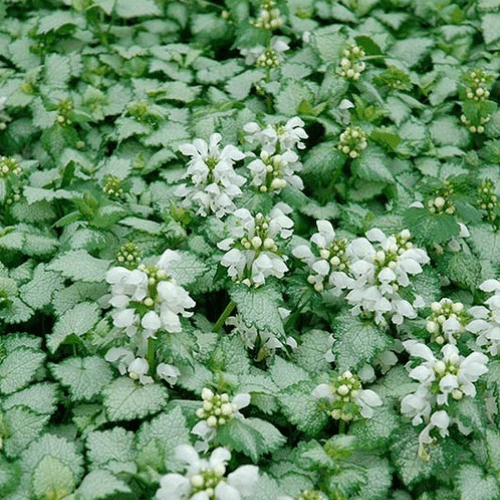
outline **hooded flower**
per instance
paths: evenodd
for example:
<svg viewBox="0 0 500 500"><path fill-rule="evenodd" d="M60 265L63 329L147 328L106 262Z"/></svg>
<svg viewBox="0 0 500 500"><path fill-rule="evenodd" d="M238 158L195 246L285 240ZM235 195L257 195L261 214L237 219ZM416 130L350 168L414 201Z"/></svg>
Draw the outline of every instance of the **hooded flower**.
<svg viewBox="0 0 500 500"><path fill-rule="evenodd" d="M222 137L219 133L212 134L208 143L202 139L196 139L191 143L180 145L179 150L185 155L191 157L184 178L190 179L190 183L182 184L176 189L175 194L183 199L181 206L186 208L197 207L197 215L206 216L213 213L219 218L234 211L235 206L232 200L242 194L241 187L247 180L234 172L234 163L247 156L232 145L227 145L221 151L220 144Z"/></svg>
<svg viewBox="0 0 500 500"><path fill-rule="evenodd" d="M160 488L156 494L156 500L238 500L251 495L258 481L258 467L251 465L244 465L225 476L227 464L231 457L230 450L222 447L216 448L208 459L200 458L195 448L189 445L179 445L175 451L176 458L183 463L186 470L185 475L177 474L167 474L160 479Z"/></svg>

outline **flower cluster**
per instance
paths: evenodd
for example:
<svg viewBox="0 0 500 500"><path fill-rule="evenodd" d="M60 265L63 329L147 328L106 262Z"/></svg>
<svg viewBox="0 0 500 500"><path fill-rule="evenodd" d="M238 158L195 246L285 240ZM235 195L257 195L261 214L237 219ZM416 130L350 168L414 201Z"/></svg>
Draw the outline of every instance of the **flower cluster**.
<svg viewBox="0 0 500 500"><path fill-rule="evenodd" d="M452 215L455 211L455 207L450 198L454 191L453 187L449 181L445 181L440 189L436 190L435 193L436 197L429 200L428 199L427 206L431 213L441 214L444 213Z"/></svg>
<svg viewBox="0 0 500 500"><path fill-rule="evenodd" d="M185 475L174 473L167 474L160 479L160 488L156 494L156 500L221 500L236 499L252 495L258 480L258 467L251 465L243 465L226 476L226 467L231 457L230 451L226 448L220 447L215 449L208 460L200 458L197 451L191 445L180 445L175 450L175 457L184 464L186 471Z"/></svg>
<svg viewBox="0 0 500 500"><path fill-rule="evenodd" d="M288 44L290 39L286 37L272 37L269 43L268 47L266 47L259 45L249 48L241 48L240 51L241 55L245 57L245 64L250 65L256 65L260 67L269 69L279 67L285 58L284 54L290 48Z"/></svg>
<svg viewBox="0 0 500 500"><path fill-rule="evenodd" d="M73 111L73 102L69 99L64 99L58 103L58 110L57 123L62 126L65 125L71 125L72 121L71 119Z"/></svg>
<svg viewBox="0 0 500 500"><path fill-rule="evenodd" d="M203 388L202 393L203 404L201 408L197 410L196 415L202 420L196 424L192 430L192 433L201 437L204 443L207 443L215 437L217 429L224 425L235 417L243 418L239 410L249 405L250 401L250 395L245 393L243 394L238 394L230 400L228 393L217 394L208 388ZM209 446L201 446L206 450Z"/></svg>
<svg viewBox="0 0 500 500"><path fill-rule="evenodd" d="M352 313L356 315L369 313L374 315L375 322L383 325L389 316L394 324L401 324L404 317L411 318L417 317L414 307L423 306L423 301L417 297L412 305L398 293L401 287L407 287L411 284L408 275L415 275L422 272L421 264L426 264L430 261L425 251L414 247L409 240L411 235L407 230L388 237L380 230L375 228L367 232L366 238L358 238L349 243L344 239L336 239L332 224L322 219L316 223L319 231L310 238L314 246L314 253L308 245L300 245L292 250L293 255L306 263L309 269L308 280L318 292L322 292L326 286L333 288L336 295L340 295L344 290L348 290L347 301L353 306Z"/></svg>
<svg viewBox="0 0 500 500"><path fill-rule="evenodd" d="M493 181L490 178L482 182L478 189L479 194L479 198L477 201L477 203L481 209L486 211L488 220L491 222L494 222L497 216L496 211L498 199L495 193L495 189Z"/></svg>
<svg viewBox="0 0 500 500"><path fill-rule="evenodd" d="M138 266L141 259L141 251L139 247L135 243L129 242L122 245L117 253L117 257L116 258L120 265L129 269L134 269Z"/></svg>
<svg viewBox="0 0 500 500"><path fill-rule="evenodd" d="M465 327L468 322L469 317L464 311L464 305L460 302L452 302L449 298L444 298L439 302L433 302L431 305L432 314L426 318L426 329L431 335L432 340L441 345L445 342L455 344L458 336L465 331Z"/></svg>
<svg viewBox="0 0 500 500"><path fill-rule="evenodd" d="M313 394L317 399L327 399L329 403L329 413L334 419L338 420L347 421L356 420L362 417L370 419L373 415L373 408L382 405L381 399L374 391L363 389L359 377L353 375L350 371L346 371L335 380L331 385L325 384L320 384L314 389Z"/></svg>
<svg viewBox="0 0 500 500"><path fill-rule="evenodd" d="M495 109L492 102L488 102L490 95L490 87L496 77L480 69L475 69L464 74L463 79L464 88L461 94L464 112L460 118L462 123L468 128L471 133L483 133L485 124L489 122L491 118L491 111ZM473 106L468 105L472 102Z"/></svg>
<svg viewBox="0 0 500 500"><path fill-rule="evenodd" d="M465 97L470 100L481 101L487 100L490 95L489 89L495 77L486 73L486 72L480 69L476 69L469 72L464 75L463 80L465 84Z"/></svg>
<svg viewBox="0 0 500 500"><path fill-rule="evenodd" d="M18 162L15 158L9 157L0 157L0 177L6 177L12 174L18 176L23 172Z"/></svg>
<svg viewBox="0 0 500 500"><path fill-rule="evenodd" d="M412 424L415 426L425 422L426 426L419 436L419 454L422 459L429 459L425 446L435 441L430 436L430 432L437 427L442 437L447 436L450 419L448 413L441 407L449 405L448 398L449 394L455 400L460 400L464 395L474 397L476 393L474 384L480 376L488 371L486 366L488 359L486 355L475 351L465 358L461 356L456 346L451 344L444 345L441 350L442 358L438 360L429 347L414 340L409 340L402 343L410 355L425 360L422 364L410 370L409 376L421 383L415 392L404 397L401 403L401 410L404 415L412 419ZM438 407L438 411L433 412Z"/></svg>
<svg viewBox="0 0 500 500"><path fill-rule="evenodd" d="M361 59L366 55L364 50L354 44L350 44L348 48L344 49L342 53L343 57L340 62L340 65L337 71L340 76L356 81L359 80L361 73L366 69L366 65Z"/></svg>
<svg viewBox="0 0 500 500"><path fill-rule="evenodd" d="M293 117L287 121L285 125L277 124L270 124L263 128L255 122L248 123L243 128L246 134L245 139L252 146L260 146L262 150L270 155L277 154L284 154L287 150L291 150L295 147L300 150L305 148L305 144L301 141L308 138L308 136L304 129L304 121L298 117Z"/></svg>
<svg viewBox="0 0 500 500"><path fill-rule="evenodd" d="M298 117L293 117L284 125L269 125L263 129L254 121L244 126L244 130L247 134L246 141L254 147L260 147L261 151L259 157L249 163L248 168L252 177L251 185L256 187L260 192L279 193L285 186L290 185L298 189L303 189L303 182L296 172L301 170L302 165L294 148L301 149L305 147L302 140L308 137L303 127L305 123Z"/></svg>
<svg viewBox="0 0 500 500"><path fill-rule="evenodd" d="M113 176L106 176L105 183L102 189L103 193L111 198L118 199L123 196L124 192L122 185L122 181L117 177Z"/></svg>
<svg viewBox="0 0 500 500"><path fill-rule="evenodd" d="M340 134L339 143L337 147L340 151L348 156L353 159L357 158L360 154L367 146L367 135L360 127L354 126L348 126L345 131Z"/></svg>
<svg viewBox="0 0 500 500"><path fill-rule="evenodd" d="M491 119L491 115L489 115L485 117L480 117L479 120L479 124L475 125L472 120L468 119L464 113L460 117L461 122L468 128L471 133L476 133L480 134L484 132L484 125L490 121Z"/></svg>
<svg viewBox="0 0 500 500"><path fill-rule="evenodd" d="M479 346L485 347L491 355L495 356L500 353L500 281L491 279L482 283L479 287L483 292L495 293L484 302L485 306L477 306L471 307L469 311L473 318L471 322L466 326L466 330L477 335L476 341Z"/></svg>
<svg viewBox="0 0 500 500"><path fill-rule="evenodd" d="M318 220L316 224L319 232L314 234L311 238L311 241L314 245L314 253L308 245L299 245L293 249L292 254L307 264L309 268L308 282L313 285L315 290L319 292L323 291L325 287L325 281L329 278L331 271L347 271L349 267L349 261L346 255L347 244L347 239L335 239L335 232L331 223L325 220Z"/></svg>
<svg viewBox="0 0 500 500"><path fill-rule="evenodd" d="M228 274L234 281L243 283L249 286L258 286L264 284L266 278L270 276L281 278L288 269L285 263L287 256L282 254L279 246L280 240L288 238L292 235L293 221L285 215L291 211L290 207L283 203L278 203L267 217L259 212L254 218L248 210L243 208L236 210L233 215L237 218L237 222L232 228L232 237L224 240L218 244L218 248L227 251L220 263L228 269Z"/></svg>
<svg viewBox="0 0 500 500"><path fill-rule="evenodd" d="M345 255L350 264L348 272L340 271L333 272L330 277L330 283L334 286L336 293L340 294L344 290L350 290L345 299L353 306L352 313L356 315L363 313L373 315L376 323L385 324L388 317L395 324L401 324L404 318L415 318L417 314L414 308L423 306L423 300L417 296L412 304L401 296L399 292L400 287L410 287L409 275L415 275L421 273L423 264L427 264L430 260L425 250L414 247L410 240L410 232L406 229L397 234L387 237L381 230L374 228L366 233L366 238L357 238L348 245Z"/></svg>
<svg viewBox="0 0 500 500"><path fill-rule="evenodd" d="M246 182L245 178L234 171L234 163L245 158L245 154L232 145L227 145L221 150L219 145L222 138L220 134L215 133L210 136L209 143L201 139L195 139L192 144L182 144L178 149L185 155L191 157L184 178L189 178L190 183L179 185L173 194L182 198L181 207L186 208L197 207L197 215L206 216L213 213L220 218L234 211L235 206L232 200L242 194L240 187Z"/></svg>
<svg viewBox="0 0 500 500"><path fill-rule="evenodd" d="M113 323L116 328L123 329L130 340L130 349L122 348L111 348L106 355L107 360L117 365L122 375L128 372L131 377L143 383L151 383L147 375L151 368L145 357L148 347L148 339L154 339L156 332L162 330L173 333L178 332L182 329L179 316L189 317L193 314L185 310L194 307L195 303L184 289L175 282L168 274L170 267L181 258L176 252L168 250L163 253L156 265L141 265L135 270L120 266L109 269L106 279L111 286L112 293L109 303L114 309L112 313ZM178 376L178 370L169 365L161 364L157 366L157 375L170 382Z"/></svg>
<svg viewBox="0 0 500 500"><path fill-rule="evenodd" d="M271 31L276 30L282 27L284 23L280 10L276 7L277 3L273 0L262 0L260 7L260 12L259 16L256 20L252 20L249 22L258 28Z"/></svg>
<svg viewBox="0 0 500 500"><path fill-rule="evenodd" d="M135 353L130 349L113 347L105 354L105 359L116 366L122 375L128 374L134 380L138 380L142 385L154 383L154 379L148 375L150 371L150 367L148 361L142 357L136 357ZM178 368L170 364L160 363L156 369L156 373L157 377L166 381L170 384L175 384L180 374Z"/></svg>

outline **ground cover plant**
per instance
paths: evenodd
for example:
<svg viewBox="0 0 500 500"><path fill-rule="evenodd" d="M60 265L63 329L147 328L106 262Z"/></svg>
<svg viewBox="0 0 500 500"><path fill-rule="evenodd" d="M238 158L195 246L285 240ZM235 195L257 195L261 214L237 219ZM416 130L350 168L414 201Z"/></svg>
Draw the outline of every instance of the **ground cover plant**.
<svg viewBox="0 0 500 500"><path fill-rule="evenodd" d="M499 426L500 336L500 114L496 102L499 96L500 0L280 0L211 2L206 0L3 0L0 9L0 498L7 500L411 500L492 500L500 497L500 435Z"/></svg>

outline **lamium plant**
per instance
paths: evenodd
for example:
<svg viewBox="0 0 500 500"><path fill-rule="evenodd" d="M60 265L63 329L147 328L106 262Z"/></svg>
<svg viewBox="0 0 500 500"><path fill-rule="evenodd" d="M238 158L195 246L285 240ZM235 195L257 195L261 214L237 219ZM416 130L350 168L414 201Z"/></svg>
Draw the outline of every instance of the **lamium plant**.
<svg viewBox="0 0 500 500"><path fill-rule="evenodd" d="M500 1L364 0L6 0L0 3L0 500L495 500L500 499L500 208L500 82Z"/></svg>

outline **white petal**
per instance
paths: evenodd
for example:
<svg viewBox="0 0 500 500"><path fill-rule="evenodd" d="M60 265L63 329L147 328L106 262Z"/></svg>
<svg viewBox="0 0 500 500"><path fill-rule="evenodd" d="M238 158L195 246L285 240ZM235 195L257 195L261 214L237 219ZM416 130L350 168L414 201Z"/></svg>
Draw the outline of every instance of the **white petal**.
<svg viewBox="0 0 500 500"><path fill-rule="evenodd" d="M232 398L231 402L237 405L238 410L245 407L249 405L251 399L250 394L244 393L239 393L241 394L237 394L234 398Z"/></svg>
<svg viewBox="0 0 500 500"><path fill-rule="evenodd" d="M214 469L216 467L220 464L226 465L227 461L229 461L231 457L231 453L227 448L223 447L217 447L212 453L209 461L210 467Z"/></svg>
<svg viewBox="0 0 500 500"><path fill-rule="evenodd" d="M225 483L219 483L219 485L215 488L214 492L216 500L240 500L241 498L240 492L237 489L230 485Z"/></svg>
<svg viewBox="0 0 500 500"><path fill-rule="evenodd" d="M244 496L250 496L253 492L259 478L258 473L258 467L253 465L245 465L241 466L233 472L228 475L227 480L227 484L235 488Z"/></svg>

